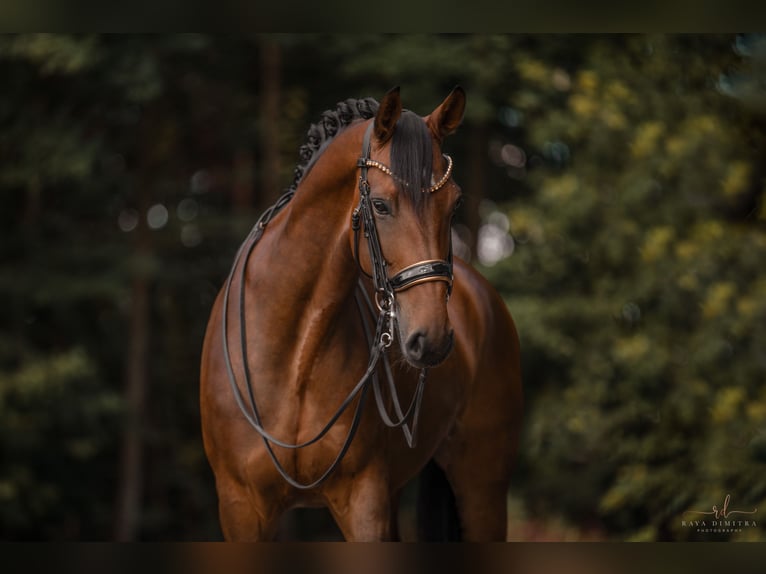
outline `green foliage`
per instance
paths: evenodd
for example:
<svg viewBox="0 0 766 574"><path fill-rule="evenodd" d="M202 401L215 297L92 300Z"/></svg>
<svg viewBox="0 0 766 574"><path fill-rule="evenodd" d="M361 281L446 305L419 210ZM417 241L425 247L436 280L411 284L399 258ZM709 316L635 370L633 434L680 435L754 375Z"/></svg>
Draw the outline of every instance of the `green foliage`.
<svg viewBox="0 0 766 574"><path fill-rule="evenodd" d="M42 75L60 74L67 75L78 74L93 67L103 55L97 45L97 40L94 36L82 37L38 33L16 35L4 38L0 48L0 56L13 59L24 60L33 64Z"/></svg>
<svg viewBox="0 0 766 574"><path fill-rule="evenodd" d="M192 270L182 235L200 210L211 211L198 234L216 226L217 206L193 203L192 213L157 230L142 250L137 239L141 202L166 203L174 210L189 193L188 175L167 176L167 170L177 169L184 152L175 146L192 130L183 114L160 114L152 110L178 96L184 70L176 61L183 60L189 68L200 70L196 56L207 44L196 36L120 37L40 35L7 36L0 39L0 69L8 84L0 95L0 113L4 126L0 140L0 195L3 199L0 278L1 316L0 349L0 539L110 539L113 531L122 432L130 423L123 394L132 307L131 281L145 276L151 291L163 292L167 283L188 297L178 297L172 330L160 326L168 318L160 306L150 308L150 352L161 350L171 335L176 337L169 361L151 362L146 375L151 382L164 375L191 382L181 400L166 398L161 385L151 393L152 402L167 402L159 432L149 416L143 420L147 459L168 448L155 436L173 437L171 450L182 453L173 473L152 473L154 496L166 501L173 483L181 492L205 489L196 502L188 502L187 516L206 506L213 521L212 493L198 435L195 361L187 356L198 352L204 313L212 297L205 273L220 276L228 262L207 257L205 247L198 248ZM199 317L194 340L177 340L186 316ZM230 241L231 220L217 231L222 245ZM152 525L155 533L167 527L169 512ZM121 230L121 216L136 217L135 225ZM207 167L198 156L186 162ZM176 424L174 436L161 426ZM187 476L203 476L189 483Z"/></svg>
<svg viewBox="0 0 766 574"><path fill-rule="evenodd" d="M0 501L3 511L0 517L0 527L7 537L71 537L82 531L88 532L95 526L108 527L109 499L110 493L104 480L110 471L111 462L110 452L115 448L116 422L121 410L121 399L117 393L102 386L95 362L82 347L55 354L24 357L12 370L0 370L0 445L4 455L3 463L0 467ZM80 508L81 512L62 517L66 508Z"/></svg>
<svg viewBox="0 0 766 574"><path fill-rule="evenodd" d="M513 81L506 73L507 58L518 41L513 36L503 35L402 35L388 36L372 35L368 36L340 36L329 39L328 53L333 60L342 62L338 74L356 82L369 93L382 93L396 85L401 85L408 107L417 110L430 110L446 96L447 90L460 83L471 95L470 105L465 112L469 122L486 122L494 119L497 95Z"/></svg>
<svg viewBox="0 0 766 574"><path fill-rule="evenodd" d="M506 205L517 247L513 256L487 272L503 287L521 332L527 390L531 400L524 446L522 496L552 513L563 513L576 524L597 521L616 538L711 539L681 525L686 510L708 510L731 493L733 509L766 507L763 447L766 365L761 344L766 322L766 293L762 262L766 257L766 230L763 216L764 182L758 166L764 149L752 146L760 137L747 112L714 88L717 77L738 62L727 38L634 37L590 43L582 66L568 72L572 79L562 98L550 84L557 68L530 55L519 55L517 66L528 85L519 96L524 114L539 118L528 124L530 144L543 152L558 141L571 151L571 161L529 172L531 195ZM760 538L762 530L747 528L735 534L715 534L714 538Z"/></svg>

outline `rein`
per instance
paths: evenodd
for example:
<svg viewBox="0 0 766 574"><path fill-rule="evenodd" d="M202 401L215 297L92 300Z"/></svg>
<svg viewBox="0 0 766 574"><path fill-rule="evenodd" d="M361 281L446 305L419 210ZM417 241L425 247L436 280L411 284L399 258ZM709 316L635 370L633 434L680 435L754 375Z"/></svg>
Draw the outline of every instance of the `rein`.
<svg viewBox="0 0 766 574"><path fill-rule="evenodd" d="M357 164L360 168L360 201L352 216L352 226L355 236L355 257L360 270L373 280L378 311L374 331L368 315L376 316L373 304L360 278L355 295L370 350L366 371L326 424L312 439L299 443L287 443L271 435L263 426L262 419L256 404L247 355L247 330L245 318L245 283L247 264L253 250L260 240L268 223L290 202L296 191L290 189L262 214L239 249L225 284L222 315L223 349L228 378L236 401L246 420L261 437L275 468L288 483L298 489L312 489L323 483L337 467L349 448L359 426L363 406L371 383L379 414L385 426L393 428L402 427L408 447L415 448L418 421L427 372L426 368L421 370L415 391L407 410L403 411L394 382L387 351L394 339L396 293L427 281L445 281L448 285L448 297L451 292L453 279L452 250L450 241L449 260L427 260L406 267L390 278L372 213L367 176L368 167L375 167L395 177L386 166L370 159L372 122L365 133L361 157ZM358 395L359 397L347 435L341 448L332 463L317 479L310 483L301 483L291 476L279 461L273 449L273 445L291 449L303 448L315 443L325 436ZM240 331L239 342L244 364L244 385L248 397L243 396L235 376L228 343L228 311L232 282L237 266L244 255L239 274L239 313ZM359 260L359 242L360 218L368 244L373 274L366 274ZM394 418L387 411L376 367L381 361L395 412ZM447 183L452 169L452 159L448 158L448 169L438 183L422 191L432 193Z"/></svg>

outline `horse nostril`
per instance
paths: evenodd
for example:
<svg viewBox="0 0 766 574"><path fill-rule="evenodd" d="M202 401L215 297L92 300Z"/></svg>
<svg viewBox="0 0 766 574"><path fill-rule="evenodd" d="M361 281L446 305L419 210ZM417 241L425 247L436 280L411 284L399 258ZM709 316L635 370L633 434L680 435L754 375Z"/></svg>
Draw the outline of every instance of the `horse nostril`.
<svg viewBox="0 0 766 574"><path fill-rule="evenodd" d="M423 357L426 345L426 336L421 332L414 332L408 339L406 343L406 349L410 358L417 361Z"/></svg>

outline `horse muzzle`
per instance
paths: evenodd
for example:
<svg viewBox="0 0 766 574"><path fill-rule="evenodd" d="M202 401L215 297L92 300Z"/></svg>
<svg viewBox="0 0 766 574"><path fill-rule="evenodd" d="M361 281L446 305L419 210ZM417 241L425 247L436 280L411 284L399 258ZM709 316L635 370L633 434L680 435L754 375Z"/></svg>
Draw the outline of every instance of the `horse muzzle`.
<svg viewBox="0 0 766 574"><path fill-rule="evenodd" d="M451 351L454 345L454 332L451 328L447 335L440 340L436 340L432 337L428 336L427 332L418 330L409 335L403 345L403 352L406 359L410 364L417 368L426 368L436 366L444 361Z"/></svg>

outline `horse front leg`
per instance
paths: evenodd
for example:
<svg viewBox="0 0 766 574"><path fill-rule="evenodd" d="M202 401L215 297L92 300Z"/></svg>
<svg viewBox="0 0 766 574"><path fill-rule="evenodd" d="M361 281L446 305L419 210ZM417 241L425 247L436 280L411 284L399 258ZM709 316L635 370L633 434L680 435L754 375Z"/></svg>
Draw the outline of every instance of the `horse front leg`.
<svg viewBox="0 0 766 574"><path fill-rule="evenodd" d="M279 519L283 510L275 504L274 497L270 500L264 497L254 495L251 488L228 481L223 484L219 483L217 488L219 497L219 517L223 535L225 540L231 542L241 542L272 541L276 535Z"/></svg>
<svg viewBox="0 0 766 574"><path fill-rule="evenodd" d="M508 481L476 481L475 477L466 476L459 472L447 473L454 493L461 527L461 537L464 542L502 542L507 540L507 503Z"/></svg>
<svg viewBox="0 0 766 574"><path fill-rule="evenodd" d="M507 500L514 449L514 441L493 441L491 436L473 435L467 439L457 436L453 437L448 448L441 452L442 457L437 457L437 462L444 470L453 492L460 522L462 540L468 542L498 542L507 540Z"/></svg>
<svg viewBox="0 0 766 574"><path fill-rule="evenodd" d="M353 479L346 476L337 481L337 485L325 490L328 507L346 540L352 542L393 541L396 533L395 517L392 511L394 498L390 491L388 483L381 474L371 470L361 474L357 474Z"/></svg>

